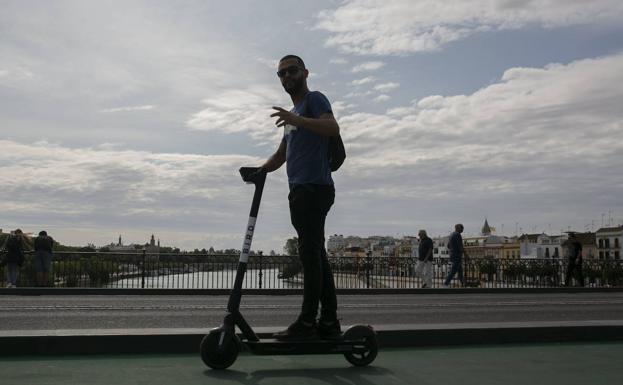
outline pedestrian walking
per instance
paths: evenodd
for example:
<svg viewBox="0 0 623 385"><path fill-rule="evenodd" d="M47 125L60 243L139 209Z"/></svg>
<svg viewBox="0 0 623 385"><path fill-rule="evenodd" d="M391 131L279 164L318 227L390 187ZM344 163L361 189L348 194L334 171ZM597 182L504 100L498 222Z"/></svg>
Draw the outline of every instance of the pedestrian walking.
<svg viewBox="0 0 623 385"><path fill-rule="evenodd" d="M418 263L415 272L423 281L422 288L428 288L432 287L433 269L433 243L432 239L428 237L425 230L419 230L418 235L419 240L418 253Z"/></svg>
<svg viewBox="0 0 623 385"><path fill-rule="evenodd" d="M24 260L24 252L25 242L22 230L18 228L12 232L7 238L3 247L6 251L4 262L7 269L7 288L16 288L19 276L19 270L23 264Z"/></svg>
<svg viewBox="0 0 623 385"><path fill-rule="evenodd" d="M584 279L582 269L582 247L581 243L577 237L575 233L570 233L566 242L568 258L567 270L566 272L564 286L569 286L572 284L571 280L573 277L573 275L575 272L580 286L583 287L584 285Z"/></svg>
<svg viewBox="0 0 623 385"><path fill-rule="evenodd" d="M465 253L461 234L465 228L462 224L455 224L455 231L450 235L448 243L449 254L451 263L451 269L443 284L446 288L450 287L451 282L457 272L459 280L462 286L465 286L465 281L463 272L462 261L463 256Z"/></svg>
<svg viewBox="0 0 623 385"><path fill-rule="evenodd" d="M51 269L53 254L53 249L54 241L52 237L48 235L46 231L40 231L38 237L35 238L34 243L34 247L35 253L34 258L34 262L36 273L37 286L41 287L50 286L49 275Z"/></svg>
<svg viewBox="0 0 623 385"><path fill-rule="evenodd" d="M277 118L276 125L285 129L278 150L260 167L267 172L276 171L286 162L289 187L289 204L291 221L298 235L298 248L304 274L303 302L299 316L286 330L274 334L275 338L282 340L306 338L317 336L325 338L339 337L341 329L337 316L337 301L332 271L326 254L324 232L326 216L334 202L335 192L331 171L335 169L329 160L331 138L339 138L339 126L334 117L329 100L319 91L310 91L307 84L308 70L300 57L288 54L279 61L277 74L285 91L289 94L293 103L293 108L289 110L279 107L272 107L276 111L270 116ZM321 308L319 320L316 321L319 304Z"/></svg>

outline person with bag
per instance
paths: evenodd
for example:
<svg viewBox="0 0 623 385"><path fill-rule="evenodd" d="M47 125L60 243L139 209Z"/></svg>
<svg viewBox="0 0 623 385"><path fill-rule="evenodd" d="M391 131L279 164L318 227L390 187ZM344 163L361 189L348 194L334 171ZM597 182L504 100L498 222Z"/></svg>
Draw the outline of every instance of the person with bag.
<svg viewBox="0 0 623 385"><path fill-rule="evenodd" d="M19 270L23 264L24 260L24 243L23 234L21 229L15 229L7 238L3 247L6 250L5 261L7 268L7 288L16 288L19 275Z"/></svg>
<svg viewBox="0 0 623 385"><path fill-rule="evenodd" d="M428 288L432 287L432 282L433 274L432 270L433 258L433 243L432 239L428 237L425 230L419 230L418 235L419 240L418 253L418 263L415 270L416 275L420 277L423 281L422 288Z"/></svg>
<svg viewBox="0 0 623 385"><path fill-rule="evenodd" d="M335 190L331 172L337 170L344 161L345 153L339 126L333 114L330 102L321 92L308 90L307 79L309 73L300 57L288 54L279 61L277 74L285 91L291 96L294 107L289 111L277 106L271 117L277 118L276 125L284 128L284 133L278 149L261 167L266 173L279 169L285 162L289 185L289 204L291 221L298 235L298 248L304 274L304 291L301 311L297 319L285 330L274 334L274 338L285 340L319 337L324 338L339 338L341 329L337 314L337 301L333 276L326 252L324 231L326 217L334 202ZM320 317L316 320L319 306L321 306Z"/></svg>

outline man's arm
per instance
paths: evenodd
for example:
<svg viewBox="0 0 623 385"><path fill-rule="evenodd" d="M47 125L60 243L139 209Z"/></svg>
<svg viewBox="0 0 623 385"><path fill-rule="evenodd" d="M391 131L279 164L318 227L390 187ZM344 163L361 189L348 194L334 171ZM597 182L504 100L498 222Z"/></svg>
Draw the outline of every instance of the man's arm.
<svg viewBox="0 0 623 385"><path fill-rule="evenodd" d="M328 112L322 114L316 119L299 116L280 107L274 107L272 108L278 112L271 114L271 117L278 117L276 124L279 128L288 124L295 126L301 126L306 128L317 134L325 136L337 136L340 132L339 126L332 113Z"/></svg>
<svg viewBox="0 0 623 385"><path fill-rule="evenodd" d="M286 150L287 146L285 140L282 140L276 152L270 157L268 159L261 167L267 172L272 172L278 169L285 163L286 159Z"/></svg>

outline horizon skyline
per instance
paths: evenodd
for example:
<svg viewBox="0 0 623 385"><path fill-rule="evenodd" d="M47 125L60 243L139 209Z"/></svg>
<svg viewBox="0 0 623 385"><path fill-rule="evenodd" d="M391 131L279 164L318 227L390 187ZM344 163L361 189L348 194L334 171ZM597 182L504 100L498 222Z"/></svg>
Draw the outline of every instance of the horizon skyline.
<svg viewBox="0 0 623 385"><path fill-rule="evenodd" d="M492 235L510 238L519 237L524 235L543 234L550 236L555 236L562 235L569 232L584 233L594 233L604 228L623 227L623 220L616 222L615 218L611 217L608 223L598 226L594 229L571 229L569 225L566 229L561 227L559 232L544 229L540 232L530 231L523 231L523 227L519 226L516 234L512 235L501 232L504 231L504 224L501 224L502 230L498 232L497 226L490 226L492 230ZM406 233L387 234L375 233L364 235L360 235L350 234L346 235L338 233L326 234L326 238L325 243L329 241L330 237L337 235L342 236L345 238L352 237L366 238L379 237L391 237L397 239L408 237L412 237L417 238L418 229L414 231L413 235ZM151 233L147 236L148 242L132 241L129 243L124 243L123 233L117 235L117 240L122 239L122 246L138 246L148 244L152 236L156 236L156 233ZM100 248L119 244L114 242L99 244L87 241L87 243L80 245L73 245L62 243L64 246L75 247L84 247L90 245ZM198 250L214 248L216 250L224 250L231 249L240 250L238 246L231 245L222 247L214 247L214 245L193 248L193 250ZM463 237L466 238L478 237L483 235L481 231L477 233L469 232L464 232ZM434 239L448 236L452 230L445 235L439 234L433 234L427 231L429 237ZM175 245L168 245L160 246L160 247L177 248L183 251L192 251ZM29 232L21 228L25 235L37 236L38 231ZM0 227L0 233L8 234L5 229ZM159 234L156 238L156 241L159 245L161 241ZM256 249L252 247L252 251L267 251L263 249ZM278 252L278 249L270 249L269 252L272 251ZM52 234L48 232L56 241L59 242ZM11 232L16 229L10 229ZM241 237L241 242L243 241L243 237ZM533 230L536 226L531 227ZM488 221L487 217L484 221ZM481 225L480 230L483 230ZM284 244L287 239L284 239Z"/></svg>

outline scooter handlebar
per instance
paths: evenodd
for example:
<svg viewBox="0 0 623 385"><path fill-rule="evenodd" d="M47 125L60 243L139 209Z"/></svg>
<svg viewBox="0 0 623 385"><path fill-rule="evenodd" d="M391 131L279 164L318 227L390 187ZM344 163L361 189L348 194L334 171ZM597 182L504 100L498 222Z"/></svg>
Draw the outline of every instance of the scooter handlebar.
<svg viewBox="0 0 623 385"><path fill-rule="evenodd" d="M263 183L266 177L266 172L263 168L259 167L241 167L239 170L241 176L244 182L248 183L252 183L257 185Z"/></svg>

